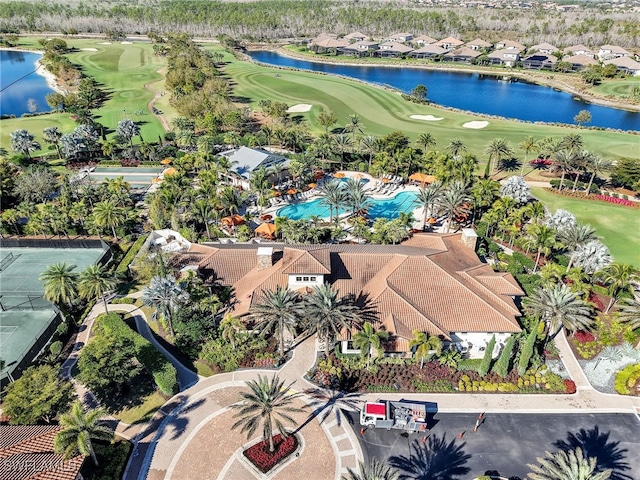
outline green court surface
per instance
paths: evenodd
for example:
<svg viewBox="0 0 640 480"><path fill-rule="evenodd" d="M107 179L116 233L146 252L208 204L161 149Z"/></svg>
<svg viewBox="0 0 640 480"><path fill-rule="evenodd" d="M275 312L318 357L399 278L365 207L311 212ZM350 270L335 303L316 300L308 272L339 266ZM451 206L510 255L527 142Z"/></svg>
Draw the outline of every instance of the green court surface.
<svg viewBox="0 0 640 480"><path fill-rule="evenodd" d="M99 182L107 180L111 180L122 177L125 182L129 183L132 189L137 190L147 188L151 185L153 180L164 170L164 167L142 167L138 168L130 167L99 167L89 173L89 179Z"/></svg>
<svg viewBox="0 0 640 480"><path fill-rule="evenodd" d="M164 167L96 167L92 173L118 174L121 175L136 174L151 173L160 174L164 169Z"/></svg>

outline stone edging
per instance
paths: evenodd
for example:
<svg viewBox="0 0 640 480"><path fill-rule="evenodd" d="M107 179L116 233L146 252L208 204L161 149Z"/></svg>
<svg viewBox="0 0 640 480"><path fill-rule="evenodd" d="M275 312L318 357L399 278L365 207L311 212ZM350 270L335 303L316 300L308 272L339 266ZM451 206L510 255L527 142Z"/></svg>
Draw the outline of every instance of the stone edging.
<svg viewBox="0 0 640 480"><path fill-rule="evenodd" d="M306 446L306 443L303 436L299 434L290 433L298 439L298 447L289 455L285 461L278 464L267 473L263 473L251 462L243 455L243 452L254 445L263 441L263 439L259 437L245 444L236 450L234 456L242 464L250 470L256 478L266 480L270 478L281 471L292 463L295 462L304 451Z"/></svg>

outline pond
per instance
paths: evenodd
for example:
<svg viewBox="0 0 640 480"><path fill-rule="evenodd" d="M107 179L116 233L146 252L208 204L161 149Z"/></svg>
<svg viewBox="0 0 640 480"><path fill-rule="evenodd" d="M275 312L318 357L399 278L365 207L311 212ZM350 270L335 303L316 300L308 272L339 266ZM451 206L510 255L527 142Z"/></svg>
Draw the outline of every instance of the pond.
<svg viewBox="0 0 640 480"><path fill-rule="evenodd" d="M37 60L41 58L40 54L31 52L0 50L0 115L14 115L18 117L25 113L31 113L47 111L51 110L46 101L46 95L54 91L47 84L45 77L35 72Z"/></svg>
<svg viewBox="0 0 640 480"><path fill-rule="evenodd" d="M455 72L393 66L331 64L297 59L266 51L247 52L254 60L271 65L320 72L348 77L380 85L390 86L407 93L420 84L427 86L429 99L436 104L479 113L529 121L574 124L574 118L582 109L591 112L592 121L587 125L626 130L640 130L640 112L632 112L588 103L575 98L571 94L509 77L487 75L471 72Z"/></svg>

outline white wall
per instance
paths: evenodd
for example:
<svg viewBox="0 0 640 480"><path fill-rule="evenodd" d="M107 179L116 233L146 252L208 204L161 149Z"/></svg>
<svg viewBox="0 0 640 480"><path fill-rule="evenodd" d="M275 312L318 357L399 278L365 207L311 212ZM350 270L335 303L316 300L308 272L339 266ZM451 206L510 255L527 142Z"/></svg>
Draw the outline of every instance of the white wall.
<svg viewBox="0 0 640 480"><path fill-rule="evenodd" d="M324 275L320 274L289 274L288 279L288 288L294 290L305 287L310 287L319 286L324 283Z"/></svg>
<svg viewBox="0 0 640 480"><path fill-rule="evenodd" d="M507 333L481 332L455 332L451 334L451 339L453 343L467 342L470 348L468 353L470 358L480 358L484 357L486 346L494 334L496 338L496 345L493 353L494 359L498 355L504 345L511 334Z"/></svg>

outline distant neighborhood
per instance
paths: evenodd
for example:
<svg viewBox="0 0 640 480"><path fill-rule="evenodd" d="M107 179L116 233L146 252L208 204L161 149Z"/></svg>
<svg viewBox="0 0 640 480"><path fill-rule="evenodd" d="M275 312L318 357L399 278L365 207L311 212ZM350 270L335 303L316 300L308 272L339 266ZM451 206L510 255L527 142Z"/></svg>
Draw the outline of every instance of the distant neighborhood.
<svg viewBox="0 0 640 480"><path fill-rule="evenodd" d="M439 40L426 35L416 35L405 32L396 33L385 38L373 39L361 32L357 31L341 37L333 33L322 33L308 42L308 49L317 54L329 54L359 57L404 58L424 59L439 62L451 62L480 65L493 65L540 70L544 69L568 72L576 72L593 65L615 65L616 71L630 75L640 75L640 63L636 54L616 45L603 45L592 48L580 44L564 47L560 47L547 43L526 46L516 41L505 39L492 44L480 38L466 42L451 36Z"/></svg>

